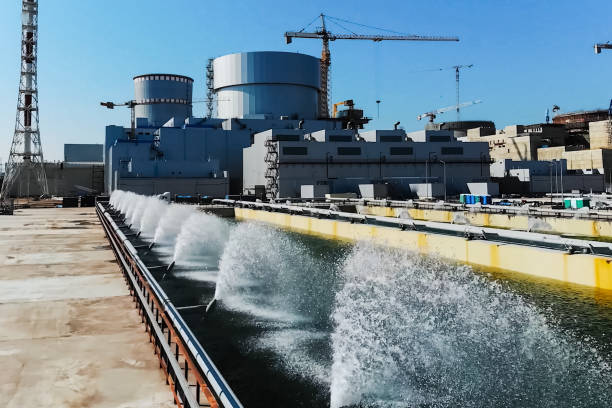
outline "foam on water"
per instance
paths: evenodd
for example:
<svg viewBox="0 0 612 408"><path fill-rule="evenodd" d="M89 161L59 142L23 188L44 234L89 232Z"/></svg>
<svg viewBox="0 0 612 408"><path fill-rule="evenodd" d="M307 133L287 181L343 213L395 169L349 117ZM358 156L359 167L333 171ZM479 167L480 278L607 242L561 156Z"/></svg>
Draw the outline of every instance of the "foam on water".
<svg viewBox="0 0 612 408"><path fill-rule="evenodd" d="M516 407L529 406L605 406L612 396L610 367L590 347L550 327L545 318L536 309L502 287L473 272L469 267L455 265L402 251L358 244L344 264L345 284L336 295L336 304L333 316L335 327L331 337L333 354L331 373L331 408L350 405L386 407L437 406L487 407L494 406Z"/></svg>

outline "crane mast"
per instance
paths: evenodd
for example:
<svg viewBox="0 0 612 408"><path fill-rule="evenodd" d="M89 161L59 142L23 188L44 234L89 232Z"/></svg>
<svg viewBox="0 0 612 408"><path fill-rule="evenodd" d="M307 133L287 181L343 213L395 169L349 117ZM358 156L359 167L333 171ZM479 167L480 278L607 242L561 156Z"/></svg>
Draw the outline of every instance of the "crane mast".
<svg viewBox="0 0 612 408"><path fill-rule="evenodd" d="M319 94L319 117L328 117L329 115L328 109L330 102L330 97L329 93L330 81L329 74L331 63L331 56L329 46L329 40L325 24L325 19L323 14L321 14L322 30L323 35L322 40L322 50L320 64L320 73L321 91Z"/></svg>
<svg viewBox="0 0 612 408"><path fill-rule="evenodd" d="M470 64L468 65L457 65L453 67L455 69L456 89L456 120L460 122L460 69L465 68L472 68L474 64Z"/></svg>
<svg viewBox="0 0 612 408"><path fill-rule="evenodd" d="M329 118L329 108L330 100L329 96L330 80L331 55L328 42L338 40L369 40L377 42L393 40L398 41L433 41L437 42L446 41L459 41L458 37L430 36L408 35L362 35L354 33L350 34L334 34L328 31L326 24L326 17L336 19L320 13L321 29L314 32L295 31L285 32L286 43L290 44L294 38L303 38L318 39L322 40L322 50L320 64L320 75L321 87L319 97L319 118Z"/></svg>

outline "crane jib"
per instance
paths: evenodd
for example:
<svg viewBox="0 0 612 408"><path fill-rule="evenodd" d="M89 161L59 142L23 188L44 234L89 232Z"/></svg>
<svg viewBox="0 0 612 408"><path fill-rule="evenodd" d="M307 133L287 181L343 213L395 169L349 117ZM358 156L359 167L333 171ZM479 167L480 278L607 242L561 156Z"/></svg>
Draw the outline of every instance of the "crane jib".
<svg viewBox="0 0 612 408"><path fill-rule="evenodd" d="M345 34L317 33L293 32L286 32L284 36L288 39L293 38L317 38L319 39L326 38L332 41L339 39L366 40L379 41L395 40L402 41L459 41L459 37L428 36L420 36L416 35L412 36L374 35L353 35Z"/></svg>

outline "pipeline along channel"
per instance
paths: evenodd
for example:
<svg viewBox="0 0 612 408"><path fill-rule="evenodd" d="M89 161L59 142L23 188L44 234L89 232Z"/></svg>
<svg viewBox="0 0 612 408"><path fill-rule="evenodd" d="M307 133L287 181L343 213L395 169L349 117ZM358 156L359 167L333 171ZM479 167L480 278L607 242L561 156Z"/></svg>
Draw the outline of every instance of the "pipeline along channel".
<svg viewBox="0 0 612 408"><path fill-rule="evenodd" d="M301 235L254 222L236 222L201 213L193 207L166 203L152 197L117 191L111 197L111 205L125 216L125 223L140 236L132 238L139 244L155 243L151 250L142 250L142 260L148 265L176 263L171 272L156 269L155 276L194 332L245 407L526 407L606 407L612 400L612 293L503 273L489 273L435 258L365 243L350 244ZM214 298L218 299L208 313L204 307Z"/></svg>

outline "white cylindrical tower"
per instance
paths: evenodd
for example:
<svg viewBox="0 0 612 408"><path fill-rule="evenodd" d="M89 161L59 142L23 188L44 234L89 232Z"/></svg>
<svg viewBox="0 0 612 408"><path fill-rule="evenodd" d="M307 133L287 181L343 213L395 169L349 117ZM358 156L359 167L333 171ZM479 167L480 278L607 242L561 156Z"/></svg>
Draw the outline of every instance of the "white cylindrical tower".
<svg viewBox="0 0 612 408"><path fill-rule="evenodd" d="M214 90L216 94L218 117L223 119L234 118L278 118L283 115L293 119L318 119L318 95L320 88L320 67L318 58L303 54L284 52L246 52L227 55L214 59L213 65L214 75Z"/></svg>

